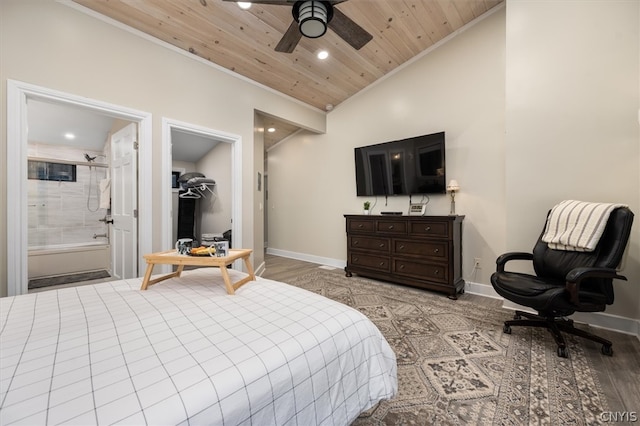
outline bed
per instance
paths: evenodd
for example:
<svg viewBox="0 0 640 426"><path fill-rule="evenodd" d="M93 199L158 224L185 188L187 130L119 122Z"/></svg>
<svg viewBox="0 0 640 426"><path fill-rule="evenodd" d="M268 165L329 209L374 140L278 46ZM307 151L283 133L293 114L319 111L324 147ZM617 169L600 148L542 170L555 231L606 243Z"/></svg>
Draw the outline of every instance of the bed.
<svg viewBox="0 0 640 426"><path fill-rule="evenodd" d="M348 425L363 411L397 394L396 357L377 327L360 312L311 292L286 284L261 278L246 284L232 296L227 295L219 270L215 267L183 272L181 277L168 280L140 292L141 278L56 290L0 299L0 424L99 424L326 425ZM241 272L229 271L238 280Z"/></svg>

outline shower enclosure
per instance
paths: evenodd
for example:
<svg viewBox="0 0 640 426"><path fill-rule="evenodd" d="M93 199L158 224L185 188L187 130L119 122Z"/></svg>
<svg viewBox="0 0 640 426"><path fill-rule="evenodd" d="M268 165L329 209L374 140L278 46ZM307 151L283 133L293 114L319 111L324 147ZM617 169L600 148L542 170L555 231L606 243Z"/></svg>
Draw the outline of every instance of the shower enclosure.
<svg viewBox="0 0 640 426"><path fill-rule="evenodd" d="M110 251L108 222L109 192L107 183L109 172L107 161L108 157L101 152L89 152L73 147L29 143L28 148L28 279L58 276L83 272L103 270L110 272Z"/></svg>

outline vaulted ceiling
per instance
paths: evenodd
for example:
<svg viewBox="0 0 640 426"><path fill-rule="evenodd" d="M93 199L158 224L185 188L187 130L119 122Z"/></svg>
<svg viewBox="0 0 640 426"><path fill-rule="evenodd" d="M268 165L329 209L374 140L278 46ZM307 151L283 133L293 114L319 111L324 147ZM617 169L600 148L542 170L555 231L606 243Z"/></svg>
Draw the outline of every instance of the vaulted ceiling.
<svg viewBox="0 0 640 426"><path fill-rule="evenodd" d="M254 4L246 11L231 1L213 0L73 0L78 4L129 26L321 110L331 109L504 1L502 0L361 0L337 1L334 7L371 35L372 39L357 51L330 28L322 37L313 39L302 37L292 53L275 52L275 48L292 23L292 1L287 4ZM326 60L317 59L317 52L324 49L330 54Z"/></svg>

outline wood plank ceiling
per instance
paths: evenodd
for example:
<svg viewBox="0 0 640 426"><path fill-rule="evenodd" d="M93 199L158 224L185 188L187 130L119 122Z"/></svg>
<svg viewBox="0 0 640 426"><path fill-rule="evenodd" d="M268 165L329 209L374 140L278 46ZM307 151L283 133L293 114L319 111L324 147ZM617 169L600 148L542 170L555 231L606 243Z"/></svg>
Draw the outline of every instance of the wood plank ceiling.
<svg viewBox="0 0 640 426"><path fill-rule="evenodd" d="M242 10L233 2L216 0L73 0L78 4L150 35L321 110L329 110L499 4L504 0L355 0L340 2L336 7L372 35L374 39L357 51L330 29L318 39L302 38L292 53L274 52L275 47L293 19L291 5L254 4L249 10ZM330 53L327 59L319 60L316 55L321 49ZM271 138L282 139L282 135L266 135L265 139ZM267 126L278 122L272 118L267 120ZM289 125L289 134L297 129Z"/></svg>

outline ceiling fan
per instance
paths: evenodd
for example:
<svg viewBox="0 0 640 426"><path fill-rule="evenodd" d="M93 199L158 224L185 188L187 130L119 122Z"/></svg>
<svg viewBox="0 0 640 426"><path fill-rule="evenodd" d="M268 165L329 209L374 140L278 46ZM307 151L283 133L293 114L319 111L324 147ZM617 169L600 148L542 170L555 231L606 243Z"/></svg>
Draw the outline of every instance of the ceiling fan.
<svg viewBox="0 0 640 426"><path fill-rule="evenodd" d="M310 38L318 38L325 34L327 26L355 49L358 50L368 43L373 37L366 31L334 6L347 0L331 0L327 1L311 0L302 1L290 0L253 0L252 3L263 4L292 5L292 14L294 19L285 33L275 48L277 52L289 53L293 52L302 36ZM224 0L236 2L238 0Z"/></svg>

